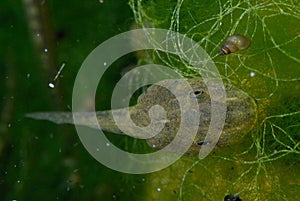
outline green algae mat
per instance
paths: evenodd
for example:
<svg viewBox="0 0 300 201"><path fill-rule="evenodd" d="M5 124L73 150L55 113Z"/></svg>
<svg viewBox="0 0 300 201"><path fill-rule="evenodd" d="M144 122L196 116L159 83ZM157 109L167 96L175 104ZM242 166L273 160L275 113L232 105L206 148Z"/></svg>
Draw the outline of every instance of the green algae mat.
<svg viewBox="0 0 300 201"><path fill-rule="evenodd" d="M129 2L135 16L135 20L139 27L148 27L163 28L179 32L197 41L209 54L217 66L224 79L246 92L255 99L258 107L257 126L243 138L239 143L217 150L205 159L199 160L185 157L170 167L154 174L148 177L149 189L146 193L146 200L222 200L228 194L237 195L243 200L294 200L300 197L296 189L299 187L299 128L300 122L299 103L300 53L299 47L300 43L300 17L298 1L224 1L220 0L212 1L195 1L191 0L165 1L145 1L133 0ZM176 66L184 77L198 77L197 70L178 62L178 58L156 51L148 54L145 59L149 57L165 65ZM235 34L247 36L251 42L250 47L244 50L220 56L219 53L227 38Z"/></svg>

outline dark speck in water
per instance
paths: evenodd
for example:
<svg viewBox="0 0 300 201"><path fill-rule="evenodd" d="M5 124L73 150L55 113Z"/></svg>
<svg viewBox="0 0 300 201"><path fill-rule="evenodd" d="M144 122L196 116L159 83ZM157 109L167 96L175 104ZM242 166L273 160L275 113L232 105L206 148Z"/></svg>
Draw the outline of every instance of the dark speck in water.
<svg viewBox="0 0 300 201"><path fill-rule="evenodd" d="M224 197L224 201L242 201L239 197L238 195L227 195Z"/></svg>

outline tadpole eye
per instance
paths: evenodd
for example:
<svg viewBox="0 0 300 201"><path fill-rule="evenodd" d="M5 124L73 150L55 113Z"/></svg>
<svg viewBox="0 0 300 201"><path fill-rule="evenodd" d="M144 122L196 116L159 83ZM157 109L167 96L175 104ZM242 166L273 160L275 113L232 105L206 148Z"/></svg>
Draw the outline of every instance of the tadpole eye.
<svg viewBox="0 0 300 201"><path fill-rule="evenodd" d="M196 95L203 94L204 92L199 90L195 90L197 91L194 91L195 96Z"/></svg>
<svg viewBox="0 0 300 201"><path fill-rule="evenodd" d="M195 98L202 98L204 94L204 91L202 90L194 90L196 91L192 92L191 96Z"/></svg>
<svg viewBox="0 0 300 201"><path fill-rule="evenodd" d="M206 145L210 143L209 141L201 140L200 140L196 142L197 144L197 145L201 146Z"/></svg>

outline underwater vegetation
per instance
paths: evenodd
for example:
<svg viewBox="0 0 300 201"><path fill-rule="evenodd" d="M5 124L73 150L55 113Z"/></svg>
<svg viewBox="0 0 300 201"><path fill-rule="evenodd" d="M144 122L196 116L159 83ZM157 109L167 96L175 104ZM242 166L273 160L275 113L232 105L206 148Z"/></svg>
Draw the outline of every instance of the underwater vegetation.
<svg viewBox="0 0 300 201"><path fill-rule="evenodd" d="M290 200L299 199L300 195L295 189L299 186L299 142L300 108L299 75L300 53L298 48L299 38L300 13L293 8L299 8L299 2L291 1L241 1L237 0L229 1L201 1L183 0L175 2L159 1L147 1L131 0L130 5L134 12L136 23L141 27L147 27L164 28L182 33L196 41L203 47L212 58L224 80L233 84L247 93L256 100L258 113L256 125L238 144L222 148L201 161L183 159L175 164L168 170L163 170L152 177L154 185L166 188L166 195L164 199L168 200L172 197L181 200L222 200L226 194L238 195L243 200ZM144 53L146 62L149 57L156 62L166 65L177 70L185 77L196 77L201 76L198 70L178 57L158 51ZM149 199L157 199L162 195L149 190ZM155 178L155 176L167 180L167 186ZM239 41L244 42L245 46L240 45ZM283 28L278 29L279 23ZM242 51L237 52L239 46ZM182 169L186 170L183 175Z"/></svg>

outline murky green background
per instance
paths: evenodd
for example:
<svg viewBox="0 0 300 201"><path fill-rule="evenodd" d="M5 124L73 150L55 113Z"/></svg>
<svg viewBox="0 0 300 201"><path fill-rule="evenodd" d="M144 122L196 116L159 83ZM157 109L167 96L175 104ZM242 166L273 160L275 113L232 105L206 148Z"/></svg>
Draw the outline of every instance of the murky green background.
<svg viewBox="0 0 300 201"><path fill-rule="evenodd" d="M31 21L26 18L26 9L32 9L23 6L22 1L1 1L0 6L1 29L0 36L1 45L0 52L1 57L0 80L1 84L0 97L0 160L0 200L109 200L139 200L143 191L144 176L123 174L105 167L91 157L82 145L76 133L74 126L63 125L59 126L46 122L34 121L24 117L25 113L36 111L55 110L70 111L72 89L77 72L87 55L98 45L110 37L129 29L133 22L133 16L127 1L106 1L102 4L98 1L37 1L36 5L42 5L45 18L41 21L47 24L47 35L50 41L43 47L49 49L48 53L51 54L51 63L40 56L45 54L35 43L28 25ZM120 65L116 65L103 79L99 96L97 100L99 109L108 109L110 105L110 95L116 80L120 78ZM135 62L135 58L120 61L123 67ZM53 82L56 74L64 62L65 67L59 77ZM125 144L126 140L115 140L116 144L123 147L130 146ZM53 90L47 85L52 82L56 85Z"/></svg>
<svg viewBox="0 0 300 201"><path fill-rule="evenodd" d="M41 37L46 37L46 41L38 45L32 31L29 27L36 20L26 16L26 11L34 8L23 5L23 1L1 1L0 6L1 31L0 36L1 45L0 52L1 63L0 74L1 87L0 96L0 200L222 200L226 194L239 194L243 200L300 200L300 162L299 158L300 128L300 48L300 6L298 1L287 0L281 1L212 1L208 0L164 1L119 0L89 1L36 1L35 5L40 5L43 14L40 20L46 27ZM196 157L184 157L170 167L159 172L146 175L130 175L117 172L103 166L91 157L81 144L74 127L69 125L56 125L43 121L36 121L24 118L24 114L35 111L70 111L73 85L78 69L88 54L102 42L109 38L132 28L135 21L140 26L166 28L186 34L200 43L214 60L225 80L234 84L254 97L257 101L259 109L258 123L255 129L238 144L218 150L202 161L198 161ZM142 54L122 58L113 65L101 81L96 106L98 110L110 109L110 95L116 82L120 78L122 69L139 62L146 62L149 58ZM227 36L234 33L247 34L251 39L252 43L249 49L234 55L215 57L218 51ZM145 143L121 136L110 136L110 140L118 146L126 150L141 152L147 149ZM177 66L184 76L196 76L195 72L182 66ZM163 64L169 64L168 58L156 56L151 58ZM64 64L64 68L60 75L53 81L59 69ZM50 82L56 84L53 89L48 86Z"/></svg>

